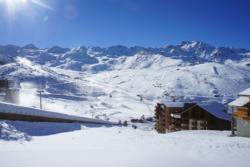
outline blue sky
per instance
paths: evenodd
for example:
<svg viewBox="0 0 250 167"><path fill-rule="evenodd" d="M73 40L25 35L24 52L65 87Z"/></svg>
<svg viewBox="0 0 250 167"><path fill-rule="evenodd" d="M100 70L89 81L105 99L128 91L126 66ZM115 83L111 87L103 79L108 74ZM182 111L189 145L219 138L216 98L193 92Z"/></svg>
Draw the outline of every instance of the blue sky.
<svg viewBox="0 0 250 167"><path fill-rule="evenodd" d="M144 46L159 47L165 44L177 44L185 40L201 40L217 46L226 46L241 47L250 49L250 12L249 8L250 4L250 0L26 0L26 2L16 3L14 9L8 9L4 2L0 3L0 44L11 44L24 45L29 43L33 43L41 47L47 47L55 45L59 45L65 47L73 47L82 45L89 46L109 46L119 44L131 46L137 45ZM23 1L21 0L11 0L14 1Z"/></svg>

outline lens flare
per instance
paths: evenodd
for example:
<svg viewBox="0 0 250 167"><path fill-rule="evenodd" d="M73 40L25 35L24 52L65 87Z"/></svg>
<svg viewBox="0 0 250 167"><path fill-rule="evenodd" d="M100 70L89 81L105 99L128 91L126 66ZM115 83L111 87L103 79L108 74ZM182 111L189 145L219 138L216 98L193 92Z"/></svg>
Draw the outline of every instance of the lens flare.
<svg viewBox="0 0 250 167"><path fill-rule="evenodd" d="M36 5L46 9L53 10L55 10L53 8L44 2L43 2L40 0L31 0L29 1Z"/></svg>
<svg viewBox="0 0 250 167"><path fill-rule="evenodd" d="M34 5L35 5L45 9L52 10L53 10L53 8L46 4L44 1L40 0L0 0L0 5L4 5L5 6L7 11L9 15L15 15L18 11L25 12L28 6L28 8L31 8L33 4Z"/></svg>

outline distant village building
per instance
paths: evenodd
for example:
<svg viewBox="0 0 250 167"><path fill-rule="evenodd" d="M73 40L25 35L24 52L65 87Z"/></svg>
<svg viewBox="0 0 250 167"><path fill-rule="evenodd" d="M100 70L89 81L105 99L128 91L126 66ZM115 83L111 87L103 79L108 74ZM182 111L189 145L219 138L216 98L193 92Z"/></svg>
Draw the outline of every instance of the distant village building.
<svg viewBox="0 0 250 167"><path fill-rule="evenodd" d="M9 87L9 81L7 80L0 80L0 89L5 89Z"/></svg>
<svg viewBox="0 0 250 167"><path fill-rule="evenodd" d="M0 101L5 101L6 95L7 93L6 92L9 86L9 84L8 80L0 80Z"/></svg>
<svg viewBox="0 0 250 167"><path fill-rule="evenodd" d="M246 137L250 137L250 88L247 89L239 93L239 97L235 100L230 103L229 102L229 107L231 107L233 111L233 115L238 136Z"/></svg>
<svg viewBox="0 0 250 167"><path fill-rule="evenodd" d="M16 87L16 83L13 81L2 79L0 81L0 101L2 101L12 103L18 103L19 99L19 91Z"/></svg>
<svg viewBox="0 0 250 167"><path fill-rule="evenodd" d="M159 133L163 133L176 131L183 130L231 130L231 116L227 112L226 108L224 105L217 102L208 102L200 104L192 103L168 102L164 102L162 103L158 103L155 109L155 120L156 118L155 128Z"/></svg>

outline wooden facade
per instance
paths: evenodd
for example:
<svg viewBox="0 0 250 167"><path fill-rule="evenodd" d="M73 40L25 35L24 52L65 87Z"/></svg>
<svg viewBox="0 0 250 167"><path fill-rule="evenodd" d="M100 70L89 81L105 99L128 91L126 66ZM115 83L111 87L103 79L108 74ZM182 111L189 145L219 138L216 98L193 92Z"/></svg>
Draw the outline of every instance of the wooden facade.
<svg viewBox="0 0 250 167"><path fill-rule="evenodd" d="M179 122L182 124L175 125L178 127L175 129L188 130L230 130L231 128L231 123L230 121L219 118L213 115L209 112L198 105L194 105L196 106L191 107L182 113L180 113L180 115Z"/></svg>
<svg viewBox="0 0 250 167"><path fill-rule="evenodd" d="M200 106L196 104L186 104L182 107L172 107L174 106L168 107L163 104L157 104L156 108L155 109L155 120L156 118L155 128L159 133L163 133L184 130L230 130L231 128L231 124L230 120L226 119L223 119L219 118L212 114L208 111Z"/></svg>
<svg viewBox="0 0 250 167"><path fill-rule="evenodd" d="M156 106L155 111L155 121L156 119L155 125L155 129L160 133L165 133L174 130L171 123L172 121L171 114L176 113L178 113L182 111L182 107L167 107L163 104L158 103Z"/></svg>
<svg viewBox="0 0 250 167"><path fill-rule="evenodd" d="M237 108L236 112L234 113L234 117L235 123L234 128L236 131L237 136L246 137L250 137L250 102L245 105L241 107ZM235 135L235 133L233 133L231 134Z"/></svg>
<svg viewBox="0 0 250 167"><path fill-rule="evenodd" d="M250 137L250 88L249 88L244 91L240 93L239 92L239 97L235 100L233 102L229 103L229 107L231 107L234 112L233 113L234 121L233 125L232 134L234 137L235 133L235 129L237 131L237 135L239 136L246 137Z"/></svg>
<svg viewBox="0 0 250 167"><path fill-rule="evenodd" d="M250 101L249 103L242 107L237 108L236 112L234 112L234 118L242 119L250 122Z"/></svg>

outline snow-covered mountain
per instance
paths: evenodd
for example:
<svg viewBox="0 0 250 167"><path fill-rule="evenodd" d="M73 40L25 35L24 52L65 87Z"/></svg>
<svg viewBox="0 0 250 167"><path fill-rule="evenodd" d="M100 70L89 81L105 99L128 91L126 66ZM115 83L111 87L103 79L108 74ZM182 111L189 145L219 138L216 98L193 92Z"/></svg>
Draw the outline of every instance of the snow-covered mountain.
<svg viewBox="0 0 250 167"><path fill-rule="evenodd" d="M88 56L95 57L102 57L106 56L110 58L115 58L125 56L133 56L138 53L153 54L159 54L165 56L165 57L178 58L191 62L203 61L204 62L208 61L217 62L223 62L229 59L237 61L243 60L245 58L249 58L250 54L250 50L243 49L224 47L215 47L203 42L199 41L185 41L178 45L166 45L160 48L148 48L136 46L132 47L128 47L120 45L113 46L105 48L97 47L83 47L68 49L70 48L62 48L58 46L54 46L50 48L40 49L33 44L29 44L23 47L12 45L0 46L0 52L1 58L4 57L12 58L18 56L27 57L31 59L35 60L40 63L50 62L57 59L61 60L71 57L69 61L73 61L77 60L87 64L91 63L97 63L93 60L89 62Z"/></svg>
<svg viewBox="0 0 250 167"><path fill-rule="evenodd" d="M128 47L119 45L106 48L96 47L63 48L56 46L49 48L39 48L32 44L21 47L12 45L0 46L0 74L2 78L17 80L21 83L21 96L20 100L23 105L33 106L37 106L38 102L35 90L37 86L27 87L27 82L37 85L42 84L46 84L45 103L48 110L57 110L61 112L71 112L78 115L92 115L106 119L125 119L129 117L138 117L143 114L152 116L155 103L163 99L167 99L172 100L173 97L179 100L189 101L214 99L225 103L237 95L238 92L250 86L250 51L245 49L241 49L225 47L215 47L203 42L197 41L186 41L178 45L166 45L160 48ZM140 102L141 95L144 99ZM28 96L30 100L25 100ZM35 95L32 98L30 94Z"/></svg>

